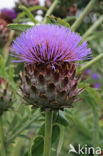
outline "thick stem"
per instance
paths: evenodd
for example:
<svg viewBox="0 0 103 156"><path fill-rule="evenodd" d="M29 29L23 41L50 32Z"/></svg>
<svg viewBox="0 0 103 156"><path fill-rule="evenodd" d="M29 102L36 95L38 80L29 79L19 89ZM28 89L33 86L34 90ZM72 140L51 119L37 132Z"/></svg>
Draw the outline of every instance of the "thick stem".
<svg viewBox="0 0 103 156"><path fill-rule="evenodd" d="M1 156L6 156L5 148L4 141L4 136L3 127L2 118L2 114L0 117L0 139L1 149L0 147L1 151L0 149Z"/></svg>
<svg viewBox="0 0 103 156"><path fill-rule="evenodd" d="M90 61L86 64L84 65L86 66L82 66L80 70L80 71L84 71L85 70L91 66L95 63L102 59L103 57L103 53L100 54L92 60Z"/></svg>
<svg viewBox="0 0 103 156"><path fill-rule="evenodd" d="M50 16L53 11L56 7L59 1L60 0L55 0L52 4L50 8L48 10L44 18L43 24L46 23L47 19L47 16Z"/></svg>
<svg viewBox="0 0 103 156"><path fill-rule="evenodd" d="M71 28L74 32L78 27L79 27L83 20L86 16L92 9L96 4L96 2L99 0L91 0L87 6L79 17L74 23Z"/></svg>
<svg viewBox="0 0 103 156"><path fill-rule="evenodd" d="M42 156L50 156L51 154L51 148L52 134L52 126L53 112L51 111L46 111L45 114L45 132L44 145L44 155Z"/></svg>

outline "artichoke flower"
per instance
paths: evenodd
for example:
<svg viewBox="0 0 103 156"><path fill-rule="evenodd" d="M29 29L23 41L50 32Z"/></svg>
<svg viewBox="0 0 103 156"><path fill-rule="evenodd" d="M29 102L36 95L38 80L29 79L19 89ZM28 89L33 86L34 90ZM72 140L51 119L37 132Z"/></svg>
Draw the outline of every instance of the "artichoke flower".
<svg viewBox="0 0 103 156"><path fill-rule="evenodd" d="M20 87L22 94L23 97L27 105L32 105L32 108L38 107L44 110L48 109L49 110L57 110L61 109L62 110L66 107L72 107L73 102L77 100L78 94L81 93L83 89L78 89L78 84L80 79L80 75L76 76L77 61L80 61L89 58L91 53L91 49L87 47L87 41L83 42L80 46L80 42L82 38L76 33L71 31L71 29L63 26L46 24L44 25L36 26L29 29L25 32L24 32L16 39L12 45L11 50L11 55L18 59L14 60L14 62L24 62L25 64L25 73L20 73L21 84Z"/></svg>

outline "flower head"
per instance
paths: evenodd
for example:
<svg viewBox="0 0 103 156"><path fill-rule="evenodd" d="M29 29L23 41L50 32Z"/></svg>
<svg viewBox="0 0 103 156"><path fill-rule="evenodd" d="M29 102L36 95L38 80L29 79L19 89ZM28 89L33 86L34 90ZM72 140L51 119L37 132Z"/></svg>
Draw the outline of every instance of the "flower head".
<svg viewBox="0 0 103 156"><path fill-rule="evenodd" d="M79 61L85 59L91 52L91 50L87 47L87 43L85 42L80 45L80 42L82 38L77 34L73 32L72 33L70 28L65 28L64 26L52 25L48 25L43 25L34 27L21 34L22 35L15 40L11 48L13 55L18 59L14 61L17 62L25 62L25 75L21 73L20 75L21 81L21 83L20 88L23 94L23 98L25 99L26 103L32 105L33 108L38 107L39 107L43 110L48 109L58 110L59 109L63 109L66 107L72 107L72 103L77 100L77 97L79 93L81 93L82 89L78 89L78 84L80 77L80 75L77 76L79 77L75 77L76 69L75 61Z"/></svg>
<svg viewBox="0 0 103 156"><path fill-rule="evenodd" d="M70 63L71 62L78 61L86 59L89 54L91 53L91 49L87 47L87 42L84 42L80 45L79 45L82 38L81 37L81 36L74 32L72 32L70 28L66 28L63 26L56 25L52 25L46 24L48 25L43 25L34 27L21 34L22 35L15 40L11 48L11 50L14 54L14 55L18 60L15 61L18 62L24 62L30 64L38 63L51 64L58 64L61 62L66 62Z"/></svg>

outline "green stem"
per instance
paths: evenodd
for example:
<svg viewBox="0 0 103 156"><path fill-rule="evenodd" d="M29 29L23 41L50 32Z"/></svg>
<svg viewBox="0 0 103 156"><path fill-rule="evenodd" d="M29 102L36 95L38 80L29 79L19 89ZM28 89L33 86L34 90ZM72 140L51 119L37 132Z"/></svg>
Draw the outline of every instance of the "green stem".
<svg viewBox="0 0 103 156"><path fill-rule="evenodd" d="M86 65L81 67L80 71L84 71L85 70L97 62L103 58L103 53L100 54L92 60L87 63Z"/></svg>
<svg viewBox="0 0 103 156"><path fill-rule="evenodd" d="M24 139L22 138L18 138L15 143L15 146L12 146L12 150L11 151L10 156L20 156L22 154L20 154L23 147L24 141Z"/></svg>
<svg viewBox="0 0 103 156"><path fill-rule="evenodd" d="M0 147L1 151L0 149L1 156L6 156L5 148L4 141L4 136L3 127L2 118L2 114L0 117L0 137L1 145L1 149Z"/></svg>
<svg viewBox="0 0 103 156"><path fill-rule="evenodd" d="M50 16L53 11L56 7L59 1L60 0L55 0L52 4L50 8L48 10L44 18L43 24L46 23L47 19L47 16Z"/></svg>
<svg viewBox="0 0 103 156"><path fill-rule="evenodd" d="M42 156L50 156L51 154L51 147L52 133L52 126L53 112L51 111L46 111L45 114L45 132L44 145L44 155Z"/></svg>
<svg viewBox="0 0 103 156"><path fill-rule="evenodd" d="M102 22L103 20L103 16L102 16L89 28L83 36L82 38L82 42L96 29Z"/></svg>
<svg viewBox="0 0 103 156"><path fill-rule="evenodd" d="M78 27L79 27L83 20L86 16L92 9L96 4L96 2L99 0L91 0L87 6L79 17L74 23L71 28L74 32Z"/></svg>

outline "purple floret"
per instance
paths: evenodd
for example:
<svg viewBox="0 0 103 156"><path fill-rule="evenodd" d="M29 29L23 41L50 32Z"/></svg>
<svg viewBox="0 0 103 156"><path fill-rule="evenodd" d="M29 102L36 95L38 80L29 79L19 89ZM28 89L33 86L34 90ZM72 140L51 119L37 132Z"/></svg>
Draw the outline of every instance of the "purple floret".
<svg viewBox="0 0 103 156"><path fill-rule="evenodd" d="M11 48L11 53L12 51L13 56L17 58L18 59L14 61L17 62L23 62L31 64L38 63L53 64L57 64L63 62L71 62L83 60L89 58L89 56L87 55L91 54L91 50L88 46L86 41L79 45L82 38L81 37L81 36L74 32L73 31L72 33L70 28L63 27L65 26L53 25L48 24L46 25L42 25L33 27L25 32L22 33L14 42Z"/></svg>

